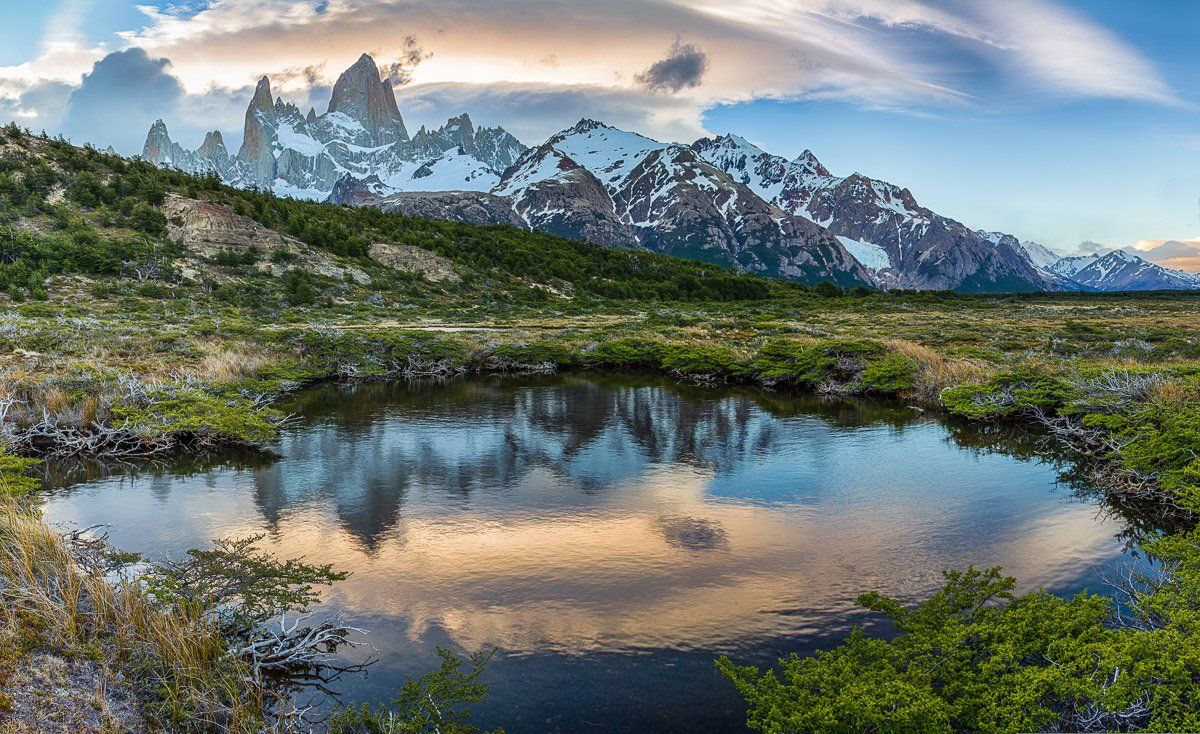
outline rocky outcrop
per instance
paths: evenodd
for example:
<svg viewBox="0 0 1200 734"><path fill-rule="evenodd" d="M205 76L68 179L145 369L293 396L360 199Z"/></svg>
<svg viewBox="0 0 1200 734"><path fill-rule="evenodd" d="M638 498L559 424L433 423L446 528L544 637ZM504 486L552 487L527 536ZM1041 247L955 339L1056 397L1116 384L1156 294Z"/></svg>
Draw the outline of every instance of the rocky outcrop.
<svg viewBox="0 0 1200 734"><path fill-rule="evenodd" d="M369 248L369 256L381 264L396 270L421 276L428 280L436 282L460 282L462 277L454 270L451 261L425 249L409 245L374 243Z"/></svg>
<svg viewBox="0 0 1200 734"><path fill-rule="evenodd" d="M271 100L271 91L269 79L265 76L259 80L252 100L245 115L243 141L237 157L246 166L245 183L262 188L271 188L275 180L275 162L274 149L277 139L276 133L277 117L275 107Z"/></svg>
<svg viewBox="0 0 1200 734"><path fill-rule="evenodd" d="M344 267L329 256L319 252L302 242L269 229L247 217L239 215L226 207L170 193L163 204L163 211L168 220L168 237L182 245L192 255L211 260L225 250L243 254L253 248L261 254L256 266L275 275L281 275L289 269L298 268L323 276L338 279L349 277L361 283L368 283L371 279L362 271L353 267ZM286 257L271 257L278 251L286 252Z"/></svg>
<svg viewBox="0 0 1200 734"><path fill-rule="evenodd" d="M431 219L463 222L475 225L505 225L524 228L525 224L513 210L511 202L504 197L482 192L464 191L432 192L391 192L374 176L363 180L347 176L338 181L325 203L353 206L369 206L392 212Z"/></svg>
<svg viewBox="0 0 1200 734"><path fill-rule="evenodd" d="M340 75L333 88L328 113L340 113L360 124L367 133L372 146L379 146L408 140L408 134L398 109L393 90L389 82L381 80L379 70L373 58L365 52L355 64Z"/></svg>
<svg viewBox="0 0 1200 734"><path fill-rule="evenodd" d="M383 210L424 218L463 222L474 225L505 225L523 228L524 224L513 210L510 201L502 197L482 192L452 191L448 192L399 192L383 198L378 205Z"/></svg>

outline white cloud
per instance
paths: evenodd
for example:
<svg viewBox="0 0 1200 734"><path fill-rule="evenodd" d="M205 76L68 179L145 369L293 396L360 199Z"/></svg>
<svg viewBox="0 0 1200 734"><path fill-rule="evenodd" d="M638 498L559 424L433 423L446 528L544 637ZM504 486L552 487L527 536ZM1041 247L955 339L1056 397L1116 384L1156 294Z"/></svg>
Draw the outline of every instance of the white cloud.
<svg viewBox="0 0 1200 734"><path fill-rule="evenodd" d="M189 99L224 121L235 117L227 97L268 73L276 93L306 105L321 102L333 77L365 51L375 52L382 67L405 58L412 38L428 56L410 71L412 88L400 95L440 113L470 111L480 118L511 119L514 127L530 136L569 125L582 111L665 139L699 134L704 111L715 105L764 98L830 100L919 114L948 108L1005 104L997 93L1055 99L1101 96L1167 104L1177 101L1152 64L1110 32L1053 0L743 0L735 6L716 0L611 0L585 3L566 0L440 0L210 0L200 6L140 7L146 24L118 34L122 48L144 48L152 58L166 58ZM58 20L50 25L38 60L0 69L0 104L36 121L51 117L19 100L45 79L73 83L107 52L101 44L89 47L77 29L90 0L68 0ZM704 53L703 83L671 85L651 93L637 83L676 39ZM530 121L502 106L519 97L528 100ZM983 77L1008 81L1003 90L978 88ZM465 104L457 110L448 107L455 95ZM192 113L188 122L212 126Z"/></svg>
<svg viewBox="0 0 1200 734"><path fill-rule="evenodd" d="M1056 95L1075 98L1098 97L1117 98L1179 105L1180 100L1168 87L1150 62L1110 31L1089 21L1079 14L1063 6L1041 0L973 0L983 22L999 34L1007 51L1006 55L1022 78Z"/></svg>
<svg viewBox="0 0 1200 734"><path fill-rule="evenodd" d="M477 126L502 126L527 144L538 145L551 135L582 118L602 119L612 125L638 131L654 130L663 140L692 140L707 134L699 122L703 109L695 101L684 98L657 99L634 90L623 90L591 85L559 85L506 83L488 84L432 83L407 86L397 91L397 99L410 129L415 129L418 125L439 126L452 116L468 110Z"/></svg>

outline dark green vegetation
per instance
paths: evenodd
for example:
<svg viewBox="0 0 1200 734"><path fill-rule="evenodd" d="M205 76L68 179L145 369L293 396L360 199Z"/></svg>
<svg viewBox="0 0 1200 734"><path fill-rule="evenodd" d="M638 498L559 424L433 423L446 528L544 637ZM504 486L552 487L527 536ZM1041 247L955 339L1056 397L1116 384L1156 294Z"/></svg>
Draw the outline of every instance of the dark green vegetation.
<svg viewBox="0 0 1200 734"><path fill-rule="evenodd" d="M1160 560L1158 576L1125 579L1115 597L1018 595L999 571L949 572L944 590L915 608L868 593L861 603L891 620L900 634L890 641L855 634L841 647L764 672L721 664L749 701L751 725L768 732L1200 728L1200 661L1195 640L1200 619L1200 539L1191 530L1200 502L1200 298L1190 294L961 296L951 294L848 292L830 284L806 288L632 250L613 250L507 228L470 226L283 200L26 135L11 126L0 133L0 321L0 425L11 450L24 454L136 455L228 444L259 446L275 435L282 417L270 408L274 396L313 380L557 369L648 370L699 383L740 382L817 391L897 396L999 430L1007 421L1034 421L1081 460L1094 484L1144 513L1140 549ZM143 693L156 716L200 721L199 729L255 731L269 702L227 654L239 636L214 627L204 599L174 597L178 580L164 574L152 598L77 577L70 556L24 500L5 500L0 540L8 637L78 655L97 653L133 680L156 681ZM476 668L446 660L436 676L412 681L387 710L351 708L333 720L342 732L424 731L432 724L425 701L439 701L442 731L469 730L458 713L482 694ZM310 252L256 246L199 251L170 234L179 227L160 208L174 194L221 206L300 241ZM461 280L432 280L366 257L374 243L414 246L446 258ZM33 487L21 459L2 454L5 494L25 494ZM187 561L211 569L230 559L218 549ZM334 582L334 569L304 568L310 584ZM75 597L106 613L84 618ZM64 578L78 580L70 599L57 589ZM197 616L164 614L199 604ZM307 592L298 597L273 601L303 607ZM342 269L308 267L317 257Z"/></svg>

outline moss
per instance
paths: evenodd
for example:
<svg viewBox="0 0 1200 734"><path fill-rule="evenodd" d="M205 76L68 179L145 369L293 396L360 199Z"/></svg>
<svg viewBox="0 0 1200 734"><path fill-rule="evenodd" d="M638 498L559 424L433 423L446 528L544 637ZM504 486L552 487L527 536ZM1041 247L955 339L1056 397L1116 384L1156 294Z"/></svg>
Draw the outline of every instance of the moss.
<svg viewBox="0 0 1200 734"><path fill-rule="evenodd" d="M29 471L38 463L36 460L13 455L4 450L0 450L0 496L14 496L24 494L33 490L39 486L38 479L29 475Z"/></svg>

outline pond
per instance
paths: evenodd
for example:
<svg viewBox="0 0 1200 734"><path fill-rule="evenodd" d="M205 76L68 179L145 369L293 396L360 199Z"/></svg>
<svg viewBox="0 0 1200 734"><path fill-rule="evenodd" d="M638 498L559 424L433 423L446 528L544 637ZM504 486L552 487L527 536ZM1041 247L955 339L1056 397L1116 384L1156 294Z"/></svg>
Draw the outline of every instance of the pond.
<svg viewBox="0 0 1200 734"><path fill-rule="evenodd" d="M498 649L487 675L493 693L476 711L476 723L521 732L744 731L744 705L712 663L722 653L754 665L833 644L855 624L876 625L853 601L868 589L916 600L938 587L942 568L1001 565L1027 589L1103 591L1103 571L1126 561L1126 524L1094 498L1061 481L1065 466L1045 457L1044 438L1030 432L987 430L946 421L902 404L837 401L747 389L700 389L653 378L565 375L427 384L384 383L322 386L300 393L284 407L299 417L272 448L278 457L243 454L115 473L51 473L44 511L53 522L73 526L108 525L113 544L154 557L177 556L214 538L265 533L264 547L278 555L331 563L353 574L324 595L321 607L368 631L373 650L361 648L350 654L380 658L365 674L345 676L333 686L349 700L386 701L407 675L431 669L438 645L459 652Z"/></svg>

